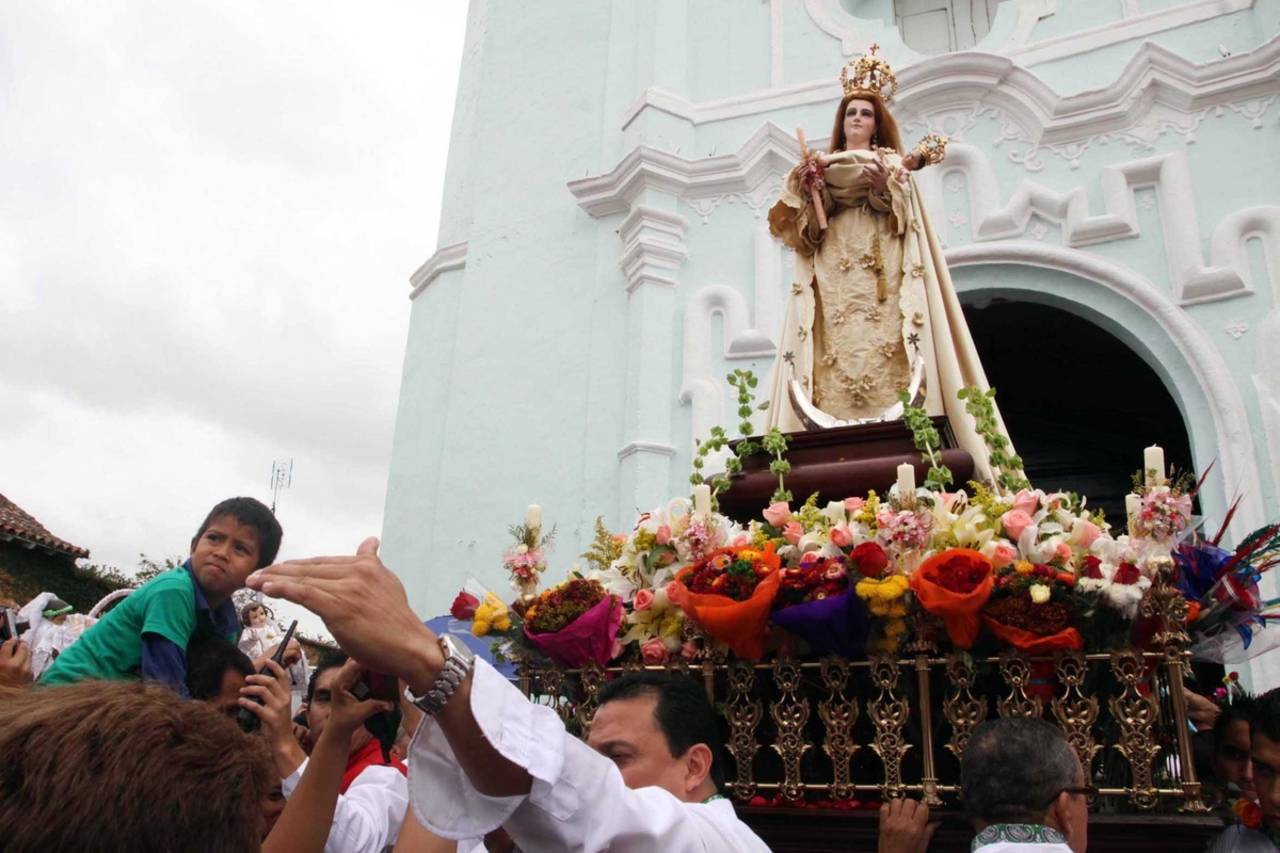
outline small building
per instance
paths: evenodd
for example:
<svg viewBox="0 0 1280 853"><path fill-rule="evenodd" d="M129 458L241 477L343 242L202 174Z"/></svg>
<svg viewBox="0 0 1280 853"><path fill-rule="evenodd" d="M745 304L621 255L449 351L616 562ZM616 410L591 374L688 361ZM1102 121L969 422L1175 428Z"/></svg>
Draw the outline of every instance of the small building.
<svg viewBox="0 0 1280 853"><path fill-rule="evenodd" d="M73 544L53 534L31 515L0 493L0 606L20 606L43 591L51 591L76 608L76 612L87 612L96 602L119 586L76 565L76 560L89 557L89 550Z"/></svg>

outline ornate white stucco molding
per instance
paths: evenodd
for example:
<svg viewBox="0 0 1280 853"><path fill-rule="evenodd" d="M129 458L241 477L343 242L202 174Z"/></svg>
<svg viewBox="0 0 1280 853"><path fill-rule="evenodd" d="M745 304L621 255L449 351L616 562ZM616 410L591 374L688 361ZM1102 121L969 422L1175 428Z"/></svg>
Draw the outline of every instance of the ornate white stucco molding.
<svg viewBox="0 0 1280 853"><path fill-rule="evenodd" d="M1104 213L1090 214L1088 195L1083 185L1061 193L1024 178L1002 205L994 171L984 151L971 145L950 145L946 165L939 171L920 175L926 197L940 197L936 185L955 172L963 172L968 186L974 240L982 242L1015 238L1024 234L1033 215L1061 224L1065 244L1074 248L1140 235L1135 189L1155 187L1173 296L1181 306L1253 293L1250 265L1244 242L1256 235L1264 240L1266 265L1272 276L1280 275L1280 208L1265 206L1245 208L1222 219L1214 229L1208 265L1201 249L1201 233L1190 169L1184 152L1165 154L1104 167L1100 174Z"/></svg>
<svg viewBox="0 0 1280 853"><path fill-rule="evenodd" d="M1151 41L1141 45L1116 79L1106 87L1065 97L1057 94L1024 67L1008 57L988 53L968 52L929 57L899 70L901 90L895 102L895 115L902 124L914 117L967 102L1004 109L1031 133L1033 141L1042 144L1062 143L1133 126L1155 106L1164 106L1178 114L1188 114L1207 107L1261 96L1276 91L1276 79L1280 72L1280 35L1253 50L1199 66ZM647 88L623 115L624 128L644 109L658 109L697 125L816 103L835 103L842 94L834 78L699 102L660 88Z"/></svg>
<svg viewBox="0 0 1280 853"><path fill-rule="evenodd" d="M633 202L649 189L667 192L691 202L737 193L751 194L776 184L778 175L786 173L799 158L799 148L795 138L771 122L765 122L736 153L691 160L644 145L637 146L607 174L570 181L568 187L582 208L595 218L630 210Z"/></svg>
<svg viewBox="0 0 1280 853"><path fill-rule="evenodd" d="M639 204L634 207L618 229L624 246L619 263L628 282L628 293L646 283L674 288L676 281L669 273L679 268L689 254L682 238L687 224L684 217L647 205Z"/></svg>
<svg viewBox="0 0 1280 853"><path fill-rule="evenodd" d="M419 268L410 277L411 290L409 298L414 299L442 273L454 270L463 269L465 265L468 243L465 241L438 248L436 252Z"/></svg>
<svg viewBox="0 0 1280 853"><path fill-rule="evenodd" d="M1214 445L1227 496L1242 494L1246 496L1230 528L1236 542L1262 523L1261 506L1263 495L1255 461L1252 434L1244 402L1224 358L1201 327L1141 275L1117 263L1086 252L1028 241L983 242L949 249L944 253L951 268L982 264L1018 264L1060 271L1096 282L1138 306L1157 323L1185 360L1197 385L1196 389L1179 388L1184 406L1205 402L1215 427Z"/></svg>

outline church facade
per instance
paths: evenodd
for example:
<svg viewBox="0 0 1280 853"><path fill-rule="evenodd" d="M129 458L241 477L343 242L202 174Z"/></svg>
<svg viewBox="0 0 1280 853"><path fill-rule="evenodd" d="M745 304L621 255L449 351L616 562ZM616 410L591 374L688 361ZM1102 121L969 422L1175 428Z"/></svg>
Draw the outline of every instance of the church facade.
<svg viewBox="0 0 1280 853"><path fill-rule="evenodd" d="M1217 528L1234 497L1241 496L1232 542L1280 512L1280 0L1021 0L925 3L884 0L673 0L530 5L472 0L452 134L438 248L411 278L411 317L386 505L383 556L401 575L419 612L443 612L468 575L498 589L507 530L535 502L558 532L551 575L561 577L590 540L597 514L612 530L629 530L637 514L687 492L695 445L717 424L733 432L738 404L724 377L739 367L765 379L773 364L793 260L769 232L765 214L799 155L797 127L819 148L829 136L841 65L876 42L902 84L892 106L907 147L930 131L950 137L946 160L916 177L1003 409L1024 413L1008 424L1034 482L1087 470L1094 459L1121 452L1140 468L1144 443L1172 446L1171 462L1208 475L1198 502L1207 528Z"/></svg>

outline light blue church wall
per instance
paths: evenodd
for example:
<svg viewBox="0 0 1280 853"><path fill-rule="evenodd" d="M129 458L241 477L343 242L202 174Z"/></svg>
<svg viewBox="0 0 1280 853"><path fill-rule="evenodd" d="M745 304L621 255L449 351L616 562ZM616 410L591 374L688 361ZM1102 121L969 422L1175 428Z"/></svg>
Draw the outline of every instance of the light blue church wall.
<svg viewBox="0 0 1280 853"><path fill-rule="evenodd" d="M442 612L467 575L501 587L506 528L536 502L560 532L550 571L560 577L589 540L596 514L620 531L636 514L686 490L694 441L714 425L736 423L723 375L737 367L769 372L793 259L768 237L764 214L797 156L796 126L821 147L830 135L841 65L876 41L903 84L893 108L909 145L930 129L952 136L947 162L917 176L963 296L1043 302L1074 312L1112 333L1155 369L1181 409L1198 468L1218 460L1201 502L1212 526L1236 494L1246 495L1233 536L1280 514L1280 310L1280 0L1116 0L1109 2L1006 0L975 51L927 56L906 46L892 22L892 4L833 0L722 0L537 4L475 0L471 7L436 253L412 276L411 319L387 498L383 553L423 612Z"/></svg>

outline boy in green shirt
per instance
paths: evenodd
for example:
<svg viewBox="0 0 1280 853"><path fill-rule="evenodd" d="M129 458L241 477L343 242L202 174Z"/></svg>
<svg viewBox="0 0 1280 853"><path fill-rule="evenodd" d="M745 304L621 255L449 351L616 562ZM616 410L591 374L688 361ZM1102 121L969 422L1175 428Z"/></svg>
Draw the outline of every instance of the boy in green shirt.
<svg viewBox="0 0 1280 853"><path fill-rule="evenodd" d="M185 697L188 641L198 631L214 632L234 644L241 629L231 595L242 587L248 574L275 561L283 531L271 511L254 498L238 497L222 501L211 510L192 541L190 558L180 567L160 575L128 595L54 661L41 677L40 684L65 684L87 679L143 679L163 681Z"/></svg>

